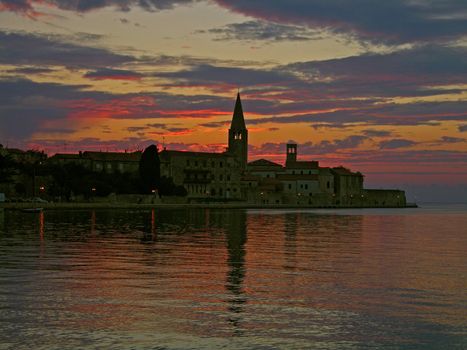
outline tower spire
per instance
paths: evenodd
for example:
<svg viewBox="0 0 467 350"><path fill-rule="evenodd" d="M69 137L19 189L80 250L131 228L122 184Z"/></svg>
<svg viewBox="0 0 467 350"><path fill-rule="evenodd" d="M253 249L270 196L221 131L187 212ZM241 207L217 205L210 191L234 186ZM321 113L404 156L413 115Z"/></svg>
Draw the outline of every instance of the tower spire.
<svg viewBox="0 0 467 350"><path fill-rule="evenodd" d="M231 123L230 129L235 130L244 130L246 129L246 125L244 119L243 111L241 101L240 94L238 91L233 116Z"/></svg>
<svg viewBox="0 0 467 350"><path fill-rule="evenodd" d="M229 131L228 148L228 152L233 155L239 160L242 167L244 170L246 168L248 159L248 131L245 123L241 101L240 97L240 93L238 91L233 115Z"/></svg>

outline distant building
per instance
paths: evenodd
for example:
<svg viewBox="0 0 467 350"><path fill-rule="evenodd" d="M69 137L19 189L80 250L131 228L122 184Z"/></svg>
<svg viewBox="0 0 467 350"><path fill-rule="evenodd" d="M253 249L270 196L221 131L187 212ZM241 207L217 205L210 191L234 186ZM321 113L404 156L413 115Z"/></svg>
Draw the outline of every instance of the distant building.
<svg viewBox="0 0 467 350"><path fill-rule="evenodd" d="M24 151L16 148L6 148L0 145L0 155L10 157L14 161L18 163L27 164L33 164L38 163L45 160L48 156L43 152L39 151L31 150Z"/></svg>
<svg viewBox="0 0 467 350"><path fill-rule="evenodd" d="M201 200L214 199L240 200L245 197L241 189L241 177L246 168L248 160L248 131L246 127L241 102L240 95L238 94L231 123L228 136L228 149L222 153L196 152L177 151L164 149L159 154L161 166L161 176L172 177L175 184L184 186L188 193L188 198Z"/></svg>
<svg viewBox="0 0 467 350"><path fill-rule="evenodd" d="M248 130L246 126L240 95L238 93L228 134L228 149L221 153L179 151L163 149L159 154L161 176L172 178L175 185L184 186L187 191L187 200L193 202L220 201L243 201L247 203L262 205L281 204L302 206L347 207L378 206L405 206L405 192L397 190L364 190L364 176L359 172L354 172L341 166L332 168L320 167L318 161L303 161L298 158L298 145L293 143L287 144L285 166L265 159L259 159L248 163ZM96 172L117 173L137 173L142 152L125 153L111 152L81 152L77 154L55 154L49 161L60 164L77 163Z"/></svg>
<svg viewBox="0 0 467 350"><path fill-rule="evenodd" d="M85 152L80 152L77 154L68 154L58 153L48 159L49 162L55 164L68 164L70 163L79 164L88 169L96 172L117 173L137 173L139 168L139 163L142 153L141 151L131 152L91 152L87 151Z"/></svg>

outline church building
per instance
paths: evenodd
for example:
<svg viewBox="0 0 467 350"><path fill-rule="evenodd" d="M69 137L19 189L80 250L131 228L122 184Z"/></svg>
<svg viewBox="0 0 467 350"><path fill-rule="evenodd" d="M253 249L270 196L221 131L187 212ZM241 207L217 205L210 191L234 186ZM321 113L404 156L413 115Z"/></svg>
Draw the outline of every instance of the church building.
<svg viewBox="0 0 467 350"><path fill-rule="evenodd" d="M243 174L246 169L248 161L248 132L245 123L241 101L239 93L237 97L231 123L228 134L228 147L226 151L222 153L196 152L179 151L163 149L159 154L161 172L161 176L172 177L175 184L184 186L188 193L188 198L199 199L220 199L239 200L243 198L241 186L241 179Z"/></svg>

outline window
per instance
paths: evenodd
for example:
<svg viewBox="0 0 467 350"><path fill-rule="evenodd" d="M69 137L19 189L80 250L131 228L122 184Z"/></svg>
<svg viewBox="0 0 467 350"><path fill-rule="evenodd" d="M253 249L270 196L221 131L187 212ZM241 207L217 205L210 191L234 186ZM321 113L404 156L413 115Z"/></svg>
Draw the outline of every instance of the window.
<svg viewBox="0 0 467 350"><path fill-rule="evenodd" d="M223 163L221 160L219 163L219 167L222 168L223 167Z"/></svg>
<svg viewBox="0 0 467 350"><path fill-rule="evenodd" d="M327 189L331 188L330 187L330 181L327 181Z"/></svg>
<svg viewBox="0 0 467 350"><path fill-rule="evenodd" d="M303 170L299 173L301 173L302 176L303 174Z"/></svg>
<svg viewBox="0 0 467 350"><path fill-rule="evenodd" d="M223 174L220 174L219 177L219 181L223 181Z"/></svg>
<svg viewBox="0 0 467 350"><path fill-rule="evenodd" d="M289 183L288 185L288 189L292 189L292 184Z"/></svg>
<svg viewBox="0 0 467 350"><path fill-rule="evenodd" d="M190 166L190 161L188 158L186 161L186 165L189 166Z"/></svg>
<svg viewBox="0 0 467 350"><path fill-rule="evenodd" d="M308 184L305 184L305 189L308 189Z"/></svg>
<svg viewBox="0 0 467 350"><path fill-rule="evenodd" d="M203 160L203 167L206 167L207 165L207 161L205 160Z"/></svg>
<svg viewBox="0 0 467 350"><path fill-rule="evenodd" d="M195 161L195 166L198 166L198 161Z"/></svg>
<svg viewBox="0 0 467 350"><path fill-rule="evenodd" d="M227 175L227 181L230 181L231 180L231 176L229 175Z"/></svg>

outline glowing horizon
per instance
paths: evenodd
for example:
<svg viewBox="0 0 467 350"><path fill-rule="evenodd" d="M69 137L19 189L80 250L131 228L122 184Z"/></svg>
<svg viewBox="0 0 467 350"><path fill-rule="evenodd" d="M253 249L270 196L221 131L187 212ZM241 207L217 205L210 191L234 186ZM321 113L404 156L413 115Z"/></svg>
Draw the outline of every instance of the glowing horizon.
<svg viewBox="0 0 467 350"><path fill-rule="evenodd" d="M367 174L367 181L375 183L442 183L467 184L467 85L466 76L467 24L458 17L459 9L454 1L445 1L432 9L423 2L397 1L384 5L361 2L358 16L340 1L271 1L266 5L260 1L186 0L147 1L145 8L132 0L99 2L35 1L0 0L0 144L24 149L35 148L49 153L100 150L118 151L140 149L153 143L181 150L221 151L226 147L228 126L232 115L236 92L240 87L247 126L250 133L249 160L264 158L283 163L286 142L293 140L299 144L299 158L319 160L322 166L344 165Z"/></svg>

